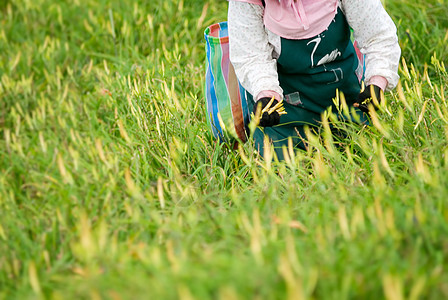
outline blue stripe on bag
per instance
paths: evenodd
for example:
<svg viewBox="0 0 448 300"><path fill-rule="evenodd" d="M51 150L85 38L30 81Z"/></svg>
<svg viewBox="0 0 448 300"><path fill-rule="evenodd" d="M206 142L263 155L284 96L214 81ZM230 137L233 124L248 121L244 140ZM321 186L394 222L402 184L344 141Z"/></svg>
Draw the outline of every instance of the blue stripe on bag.
<svg viewBox="0 0 448 300"><path fill-rule="evenodd" d="M214 136L217 137L222 130L220 125L217 121L218 106L217 99L214 86L215 80L210 62L212 61L211 56L211 47L209 39L207 33L205 36L207 42L206 47L207 60L206 81L205 86L207 91L206 96L208 105L207 106L207 118L209 118L212 130Z"/></svg>

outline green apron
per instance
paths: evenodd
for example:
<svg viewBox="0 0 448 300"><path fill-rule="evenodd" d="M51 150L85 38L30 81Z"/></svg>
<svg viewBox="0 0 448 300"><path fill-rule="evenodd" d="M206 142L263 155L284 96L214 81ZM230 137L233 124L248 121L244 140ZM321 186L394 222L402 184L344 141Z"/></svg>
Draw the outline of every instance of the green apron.
<svg viewBox="0 0 448 300"><path fill-rule="evenodd" d="M318 126L321 121L321 115L329 106L333 106L333 111L336 111L333 100L336 96L336 90L343 91L348 105L351 106L356 99L360 91L360 84L356 72L358 61L355 50L350 38L350 28L341 10L339 9L327 30L312 38L301 40L294 40L281 38L281 54L277 62L277 66L279 81L284 93L284 106L287 114L281 116L279 125L271 127L258 127L254 133L254 139L256 147L262 156L264 152L263 145L264 135L268 136L274 146L275 151L279 160L283 160L283 145L288 145L288 138L291 137L295 146L304 149L303 140L305 136L304 125ZM252 96L248 95L249 108L253 111L254 101ZM360 113L361 120L365 120L364 116Z"/></svg>

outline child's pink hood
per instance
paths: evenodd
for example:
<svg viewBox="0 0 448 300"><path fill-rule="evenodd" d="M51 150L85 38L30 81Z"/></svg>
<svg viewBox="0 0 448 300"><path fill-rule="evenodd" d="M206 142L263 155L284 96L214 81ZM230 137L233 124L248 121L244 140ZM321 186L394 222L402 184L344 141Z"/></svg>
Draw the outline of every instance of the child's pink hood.
<svg viewBox="0 0 448 300"><path fill-rule="evenodd" d="M312 37L322 32L327 28L337 12L338 0L265 0L266 4L264 16L264 22L266 27L273 32L285 38L294 39L303 39ZM262 5L262 0L230 0L236 1Z"/></svg>

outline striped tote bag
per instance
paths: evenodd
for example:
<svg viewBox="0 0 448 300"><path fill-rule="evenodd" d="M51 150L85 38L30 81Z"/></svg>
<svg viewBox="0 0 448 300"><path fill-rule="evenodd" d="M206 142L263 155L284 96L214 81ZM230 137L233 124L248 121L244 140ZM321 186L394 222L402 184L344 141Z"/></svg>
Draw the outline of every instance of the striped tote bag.
<svg viewBox="0 0 448 300"><path fill-rule="evenodd" d="M206 100L207 112L207 120L210 128L215 138L222 142L229 142L233 137L245 143L248 133L248 126L250 118L246 97L246 92L237 79L234 69L229 59L229 43L227 22L220 22L212 25L206 28L204 33L206 42L206 63L205 86L204 92Z"/></svg>

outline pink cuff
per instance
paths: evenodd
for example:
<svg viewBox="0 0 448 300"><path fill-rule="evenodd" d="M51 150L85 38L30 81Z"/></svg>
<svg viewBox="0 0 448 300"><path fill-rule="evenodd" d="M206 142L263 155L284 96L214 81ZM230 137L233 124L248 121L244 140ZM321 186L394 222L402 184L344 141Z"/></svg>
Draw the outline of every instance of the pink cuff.
<svg viewBox="0 0 448 300"><path fill-rule="evenodd" d="M384 91L387 86L388 82L387 79L381 76L377 75L371 77L368 83L368 85L375 85L379 87Z"/></svg>
<svg viewBox="0 0 448 300"><path fill-rule="evenodd" d="M262 98L266 97L270 98L274 97L275 99L280 100L284 98L281 95L274 91L270 90L265 90L267 91L263 91L258 94L256 100L257 101Z"/></svg>

